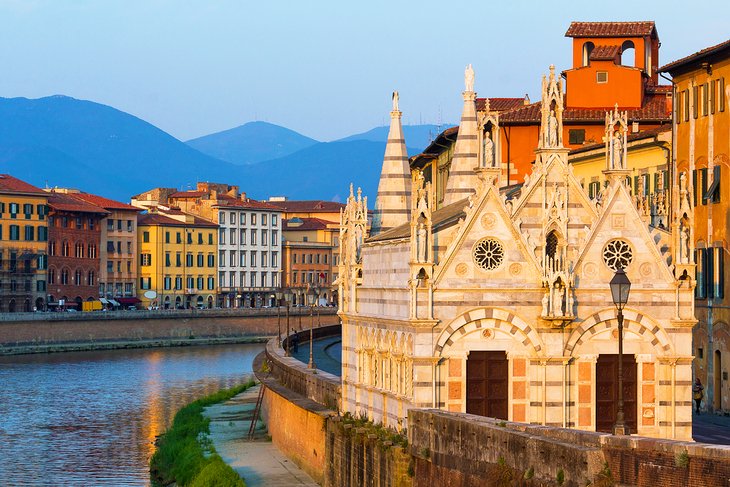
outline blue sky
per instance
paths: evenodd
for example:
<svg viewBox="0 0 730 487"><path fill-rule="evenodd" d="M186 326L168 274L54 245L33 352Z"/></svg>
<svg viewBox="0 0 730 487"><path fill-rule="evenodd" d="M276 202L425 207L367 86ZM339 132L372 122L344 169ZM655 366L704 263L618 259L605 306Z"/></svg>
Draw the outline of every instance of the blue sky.
<svg viewBox="0 0 730 487"><path fill-rule="evenodd" d="M685 2L673 1L624 3L572 1L448 2L342 1L287 1L57 0L0 0L0 96L35 98L58 93L111 105L148 121L184 140L256 120L278 123L320 140L331 140L384 124L390 108L390 91L399 89L405 123L431 123L457 121L460 113L464 65L473 63L476 73L476 89L480 96L521 96L528 92L534 101L538 98L541 76L552 62L560 70L569 68L571 40L563 36L571 20L655 20L662 44L659 63L663 64L729 38L730 1L708 0L699 8Z"/></svg>

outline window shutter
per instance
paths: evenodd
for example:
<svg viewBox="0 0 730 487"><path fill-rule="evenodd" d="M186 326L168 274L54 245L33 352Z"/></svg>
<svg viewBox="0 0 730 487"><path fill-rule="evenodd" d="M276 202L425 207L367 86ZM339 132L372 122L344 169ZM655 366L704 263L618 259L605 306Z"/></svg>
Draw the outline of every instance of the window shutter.
<svg viewBox="0 0 730 487"><path fill-rule="evenodd" d="M703 85L702 94L703 94L702 99L702 115L705 116L708 114L708 109L709 87L707 82Z"/></svg>
<svg viewBox="0 0 730 487"><path fill-rule="evenodd" d="M643 175L644 191L644 195L649 195L650 191L650 178L648 174Z"/></svg>
<svg viewBox="0 0 730 487"><path fill-rule="evenodd" d="M718 107L720 112L724 112L725 110L725 102L726 98L725 91L725 82L724 77L723 77L718 80L719 88L718 93L719 91L719 107Z"/></svg>
<svg viewBox="0 0 730 487"><path fill-rule="evenodd" d="M692 175L693 195L693 207L697 207L697 189L698 191L697 184L697 171L696 169L692 171Z"/></svg>
<svg viewBox="0 0 730 487"><path fill-rule="evenodd" d="M676 100L674 100L675 112L675 118L678 125L682 122L682 114L683 102L682 104L683 96L683 92L680 91L676 93Z"/></svg>
<svg viewBox="0 0 730 487"><path fill-rule="evenodd" d="M640 184L639 183L639 176L634 176L634 195L638 195L639 193Z"/></svg>
<svg viewBox="0 0 730 487"><path fill-rule="evenodd" d="M695 298L702 299L706 298L705 275L706 256L705 249L695 249L696 274L696 278L697 284L695 288Z"/></svg>
<svg viewBox="0 0 730 487"><path fill-rule="evenodd" d="M702 204L705 205L707 204L706 195L708 187L707 186L707 168L702 168L701 170L700 168L701 180L701 190Z"/></svg>
<svg viewBox="0 0 730 487"><path fill-rule="evenodd" d="M653 190L654 188L654 193L657 193L659 190L659 184L661 173L658 171L654 173L654 178L653 176L654 181L654 185Z"/></svg>
<svg viewBox="0 0 730 487"><path fill-rule="evenodd" d="M705 278L704 281L705 291L705 295L709 298L714 298L714 274L713 270L714 264L714 248L706 248L708 249L703 249L705 254L705 261L706 263L704 271Z"/></svg>
<svg viewBox="0 0 730 487"><path fill-rule="evenodd" d="M715 113L715 101L717 86L717 82L716 80L712 80L710 84L709 99L710 113L713 114Z"/></svg>
<svg viewBox="0 0 730 487"><path fill-rule="evenodd" d="M669 171L664 171L662 172L663 176L663 188L664 190L668 190L669 186Z"/></svg>
<svg viewBox="0 0 730 487"><path fill-rule="evenodd" d="M714 295L717 298L724 299L724 247L718 247L714 249L716 253L716 275L717 275L715 291Z"/></svg>
<svg viewBox="0 0 730 487"><path fill-rule="evenodd" d="M689 121L690 113L690 106L689 89L685 89L687 90L684 90L684 102L683 117L685 122Z"/></svg>

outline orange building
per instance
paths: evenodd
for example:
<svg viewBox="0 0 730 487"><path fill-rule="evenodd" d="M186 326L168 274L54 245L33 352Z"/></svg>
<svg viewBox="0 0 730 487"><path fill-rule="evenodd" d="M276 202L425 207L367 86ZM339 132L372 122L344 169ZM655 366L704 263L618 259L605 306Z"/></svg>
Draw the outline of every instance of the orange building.
<svg viewBox="0 0 730 487"><path fill-rule="evenodd" d="M657 69L660 44L654 21L639 22L572 22L565 35L572 38L572 67L561 73L566 85L565 105L563 113L563 145L570 149L578 149L586 145L601 143L604 136L606 112L614 109L617 104L620 111L627 111L631 133L671 126L672 87L659 85ZM532 103L526 96L517 98L478 98L476 108L481 132L480 140L484 140L487 132L496 143L496 155L502 166L501 185L506 186L522 183L525 175L531 173L538 141L541 120L540 103ZM437 208L441 205L448 175L458 128L451 128L444 131L424 153L411 159L411 168L423 170L425 179L434 185Z"/></svg>
<svg viewBox="0 0 730 487"><path fill-rule="evenodd" d="M662 67L660 71L670 73L673 81L676 102L674 116L674 154L678 174L684 174L689 193L693 233L689 241L694 250L694 261L696 266L695 313L698 322L693 331L694 375L703 382L706 393L704 408L721 412L730 410L730 382L727 377L730 370L730 296L724 263L728 250L728 232L730 201L730 100L730 39Z"/></svg>

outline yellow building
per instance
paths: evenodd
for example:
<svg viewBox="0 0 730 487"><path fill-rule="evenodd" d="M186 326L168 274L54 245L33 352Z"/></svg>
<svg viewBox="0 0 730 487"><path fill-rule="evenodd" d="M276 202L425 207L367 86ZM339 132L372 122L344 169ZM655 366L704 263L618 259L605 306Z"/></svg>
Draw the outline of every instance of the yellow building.
<svg viewBox="0 0 730 487"><path fill-rule="evenodd" d="M217 244L218 225L207 220L172 209L157 208L139 216L138 223L139 282L138 295L143 307L178 308L202 307L211 308L216 302Z"/></svg>
<svg viewBox="0 0 730 487"><path fill-rule="evenodd" d="M696 266L696 316L699 321L693 332L694 375L702 381L706 392L702 408L718 411L730 409L730 382L727 375L730 370L730 303L727 298L724 262L728 249L728 203L730 199L728 180L730 166L730 44L730 40L670 63L660 69L673 77L675 99L674 128L675 132L674 149L678 176L683 174L689 188L692 211L688 216L693 219L693 234L688 240L694 252Z"/></svg>
<svg viewBox="0 0 730 487"><path fill-rule="evenodd" d="M626 166L629 171L628 182L636 207L653 227L668 229L667 218L670 213L671 199L670 193L671 141L671 127L661 127L641 132L627 134L627 148ZM606 145L602 142L571 150L568 159L573 169L573 173L591 198L595 198L608 183L603 172L606 162Z"/></svg>
<svg viewBox="0 0 730 487"><path fill-rule="evenodd" d="M19 312L45 309L47 292L47 263L48 227L47 223L48 201L47 193L38 188L7 174L0 174L0 312Z"/></svg>

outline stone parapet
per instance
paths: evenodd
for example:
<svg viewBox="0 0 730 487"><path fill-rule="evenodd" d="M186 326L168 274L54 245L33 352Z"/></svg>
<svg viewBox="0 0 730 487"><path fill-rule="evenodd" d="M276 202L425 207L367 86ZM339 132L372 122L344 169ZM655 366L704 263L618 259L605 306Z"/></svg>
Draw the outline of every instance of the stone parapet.
<svg viewBox="0 0 730 487"><path fill-rule="evenodd" d="M341 378L321 370L312 371L302 362L292 357L286 357L283 349L275 339L268 342L266 348L266 357L271 375L284 387L296 393L334 410L339 410L341 402ZM313 339L341 335L341 324L313 328ZM300 345L309 340L309 330L292 334L283 340L284 345L296 335Z"/></svg>

